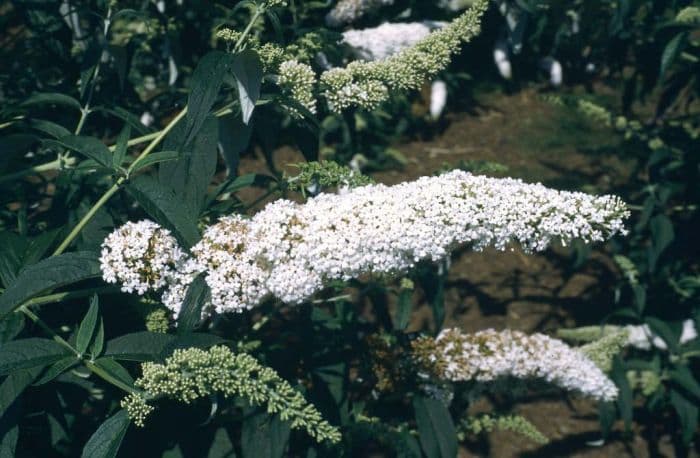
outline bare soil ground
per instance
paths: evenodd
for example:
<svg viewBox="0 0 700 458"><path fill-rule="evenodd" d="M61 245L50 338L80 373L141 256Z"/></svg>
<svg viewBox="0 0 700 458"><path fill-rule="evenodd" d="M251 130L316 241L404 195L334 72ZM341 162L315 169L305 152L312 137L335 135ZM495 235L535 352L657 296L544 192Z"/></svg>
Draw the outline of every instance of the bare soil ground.
<svg viewBox="0 0 700 458"><path fill-rule="evenodd" d="M584 190L599 193L611 190L627 181L630 168L616 156L603 153L615 144L616 138L608 129L594 125L581 116L546 102L535 90L526 90L515 95L487 94L479 97L470 113L450 115L442 131L430 139L394 145L408 160L405 168L372 174L377 181L392 184L435 173L444 163L456 164L461 160L487 160L508 166L507 175L564 189ZM605 247L597 246L581 266L573 268L573 250L558 246L542 254L527 255L520 251L500 252L493 250L456 253L448 280L446 326L458 326L467 331L491 328L550 333L558 328L597 323L613 306L613 283L617 274L614 265L606 254ZM540 398L518 403L515 410L531 420L551 441L547 446L540 446L508 432L495 432L482 439L465 445L460 452L461 457L489 456L496 457L674 457L673 448L667 436L649 440L649 432L637 430L629 437L623 434L622 425L617 425L611 438L604 444L596 446L590 444L600 439L596 405L578 399ZM409 331L425 329L432 319L429 305L423 305L416 310ZM276 162L281 166L302 160L300 155L288 149L278 151ZM241 173L260 170L262 159L242 160ZM489 408L485 401L474 409Z"/></svg>

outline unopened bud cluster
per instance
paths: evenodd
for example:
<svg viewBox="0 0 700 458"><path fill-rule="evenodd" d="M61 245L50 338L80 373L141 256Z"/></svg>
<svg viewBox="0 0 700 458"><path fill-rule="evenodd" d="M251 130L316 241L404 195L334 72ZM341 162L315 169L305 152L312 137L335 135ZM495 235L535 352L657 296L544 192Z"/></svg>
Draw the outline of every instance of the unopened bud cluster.
<svg viewBox="0 0 700 458"><path fill-rule="evenodd" d="M146 402L147 398L170 398L188 404L196 400L219 394L225 398L241 397L254 405L264 406L269 414L278 414L283 421L289 421L293 429L304 429L308 434L319 442L325 441L336 442L340 441L340 432L323 419L319 411L305 400L303 396L273 370L260 364L255 358L244 353L235 354L225 346L216 346L206 351L195 348L177 350L162 364L148 362L142 364L143 375L134 384L143 389L145 394L131 394L122 401L122 405L137 426L143 426L146 418L154 409Z"/></svg>
<svg viewBox="0 0 700 458"><path fill-rule="evenodd" d="M470 9L444 27L429 34L419 41L415 45L385 59L371 62L357 61L350 63L347 67L328 70L321 75L321 82L324 89L324 95L333 111L341 111L353 105L368 109L373 109L388 98L389 91L402 91L419 88L424 81L433 77L448 66L452 56L458 52L462 44L469 41L479 33L481 18L488 5L487 0L477 0Z"/></svg>

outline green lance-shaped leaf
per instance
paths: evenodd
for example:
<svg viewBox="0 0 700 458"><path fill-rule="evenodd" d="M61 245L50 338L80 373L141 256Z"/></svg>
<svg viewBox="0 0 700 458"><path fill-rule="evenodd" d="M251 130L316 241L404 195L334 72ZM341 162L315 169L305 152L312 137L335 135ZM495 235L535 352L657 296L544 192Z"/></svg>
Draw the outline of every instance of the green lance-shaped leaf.
<svg viewBox="0 0 700 458"><path fill-rule="evenodd" d="M40 338L29 338L8 342L0 346L0 376L5 375L17 370L31 368L51 364L70 355L69 350L62 345L52 340Z"/></svg>
<svg viewBox="0 0 700 458"><path fill-rule="evenodd" d="M675 35L666 45L662 54L660 64L659 77L662 78L683 50L687 43L688 33L684 31Z"/></svg>
<svg viewBox="0 0 700 458"><path fill-rule="evenodd" d="M201 58L192 76L190 92L188 100L184 134L181 138L181 146L187 145L197 134L209 115L216 100L225 77L229 71L233 61L233 55L220 51L211 51Z"/></svg>
<svg viewBox="0 0 700 458"><path fill-rule="evenodd" d="M685 445L689 444L697 433L699 418L699 410L698 403L688 398L685 394L673 389L670 392L670 402L677 414L681 425L681 436L682 440Z"/></svg>
<svg viewBox="0 0 700 458"><path fill-rule="evenodd" d="M8 314L13 312L25 302L35 296L57 288L81 281L101 276L100 263L96 252L74 252L51 257L25 268L0 297L0 320L4 319Z"/></svg>
<svg viewBox="0 0 700 458"><path fill-rule="evenodd" d="M159 358L161 354L166 347L175 337L167 334L143 331L124 335L113 339L106 342L104 356L113 358L119 360L142 361L150 361Z"/></svg>
<svg viewBox="0 0 700 458"><path fill-rule="evenodd" d="M652 238L652 245L649 249L649 270L654 272L656 263L661 255L669 246L675 237L674 232L673 224L667 216L663 215L658 215L650 220L650 226Z"/></svg>
<svg viewBox="0 0 700 458"><path fill-rule="evenodd" d="M31 96L20 105L24 107L30 107L38 105L56 105L74 108L81 111L81 105L79 101L72 97L59 93L36 93Z"/></svg>
<svg viewBox="0 0 700 458"><path fill-rule="evenodd" d="M195 220L198 217L202 209L207 190L216 170L219 121L210 116L204 121L196 136L182 147L178 147L183 131L182 126L176 126L166 139L163 146L164 150L180 150L180 156L178 160L164 163L159 167L158 178L160 184L173 190L179 205L185 206Z"/></svg>
<svg viewBox="0 0 700 458"><path fill-rule="evenodd" d="M57 145L74 151L90 159L107 168L111 169L113 165L112 155L108 147L98 139L94 137L84 136L69 135L56 140L45 140L45 144Z"/></svg>
<svg viewBox="0 0 700 458"><path fill-rule="evenodd" d="M242 116L244 124L248 124L252 115L256 104L260 96L260 90L263 73L259 57L253 50L245 50L235 56L231 69L236 79Z"/></svg>
<svg viewBox="0 0 700 458"><path fill-rule="evenodd" d="M190 285L187 290L180 313L178 317L178 333L186 333L191 331L199 322L201 318L202 308L207 301L210 295L210 290L205 280L204 274L200 274Z"/></svg>
<svg viewBox="0 0 700 458"><path fill-rule="evenodd" d="M112 158L112 164L115 169L121 166L124 161L126 157L128 147L128 143L131 133L131 126L127 123L122 130L117 138L116 144Z"/></svg>
<svg viewBox="0 0 700 458"><path fill-rule="evenodd" d="M88 311L82 321L78 330L76 341L76 349L82 354L86 351L92 339L97 323L99 312L98 299L98 295L93 295Z"/></svg>
<svg viewBox="0 0 700 458"><path fill-rule="evenodd" d="M160 360L172 353L175 349L192 347L207 348L224 341L220 337L204 333L193 333L174 335L144 331L124 335L108 341L105 346L104 356L113 358L117 360L142 361Z"/></svg>
<svg viewBox="0 0 700 458"><path fill-rule="evenodd" d="M19 370L14 372L7 377L5 379L0 386L0 417L33 381L34 381L41 371L41 367L36 367L31 369Z"/></svg>
<svg viewBox="0 0 700 458"><path fill-rule="evenodd" d="M105 421L91 437L84 447L82 454L82 458L114 458L117 454L130 423L130 420L125 410L121 410Z"/></svg>
<svg viewBox="0 0 700 458"><path fill-rule="evenodd" d="M156 179L147 175L141 175L129 183L127 190L138 202L146 212L158 223L171 230L178 239L187 246L193 246L199 239L199 233L197 228L196 219L192 214L177 198L176 192L172 189L163 185Z"/></svg>
<svg viewBox="0 0 700 458"><path fill-rule="evenodd" d="M428 458L455 458L457 455L458 444L456 431L449 411L445 405L438 400L421 396L416 396L413 401L413 405L419 433L419 437L422 448Z"/></svg>
<svg viewBox="0 0 700 458"><path fill-rule="evenodd" d="M284 454L291 430L289 423L281 420L278 415L271 415L263 410L254 408L249 408L244 411L245 418L242 425L241 446L243 458L281 458Z"/></svg>

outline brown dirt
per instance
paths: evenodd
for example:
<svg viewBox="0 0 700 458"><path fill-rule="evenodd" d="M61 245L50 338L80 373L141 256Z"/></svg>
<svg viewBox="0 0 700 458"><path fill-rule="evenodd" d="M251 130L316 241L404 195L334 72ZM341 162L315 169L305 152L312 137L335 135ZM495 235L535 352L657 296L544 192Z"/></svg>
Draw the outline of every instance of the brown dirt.
<svg viewBox="0 0 700 458"><path fill-rule="evenodd" d="M444 163L456 164L461 160L488 160L508 166L508 175L565 189L581 189L598 193L613 189L627 180L630 167L614 155L596 153L598 147L614 144L616 138L607 129L596 127L580 116L546 102L532 89L514 95L488 94L478 99L472 113L451 115L444 130L429 140L413 141L393 146L406 157L407 164L400 170L383 171L372 175L377 181L392 184L435 173ZM577 269L572 269L572 249L556 247L540 254L526 255L522 251L500 252L491 249L480 252L463 252L455 254L448 281L446 326L457 326L467 331L510 328L531 332L552 332L558 328L597 323L613 305L612 283L617 275L614 266L602 247L596 247L588 260ZM667 436L656 442L654 454L639 430L631 437L624 437L621 425L617 425L611 439L601 447L588 444L600 438L596 407L592 403L574 399L540 399L520 402L514 409L533 422L552 442L542 447L510 432L493 432L483 441L466 444L460 451L460 457L490 456L497 457L622 457L675 456ZM432 319L430 307L424 304L415 310L409 332L429 328ZM279 166L303 160L300 154L287 147L277 152L275 160ZM259 159L248 159L241 162L241 173L260 171L264 163ZM489 407L485 400L474 407L478 410Z"/></svg>

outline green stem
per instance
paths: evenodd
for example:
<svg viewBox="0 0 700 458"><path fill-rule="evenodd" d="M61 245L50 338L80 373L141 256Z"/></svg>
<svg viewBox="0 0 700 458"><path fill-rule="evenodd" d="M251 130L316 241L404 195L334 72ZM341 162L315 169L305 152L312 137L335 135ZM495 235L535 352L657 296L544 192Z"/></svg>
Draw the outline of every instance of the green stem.
<svg viewBox="0 0 700 458"><path fill-rule="evenodd" d="M25 305L18 309L40 327L58 343L65 347L70 351L93 373L109 383L129 393L137 394L141 393L138 390L113 377L108 373L91 361L86 359L82 354L67 341L55 332L35 314L29 310Z"/></svg>
<svg viewBox="0 0 700 458"><path fill-rule="evenodd" d="M102 206L119 190L121 186L126 180L124 177L120 177L112 186L92 207L74 228L53 253L52 257L63 253Z"/></svg>
<svg viewBox="0 0 700 458"><path fill-rule="evenodd" d="M185 115L187 111L186 106L176 117L172 119L166 128L160 131L159 135L155 137L144 151L135 159L127 170L126 176L120 177L90 209L62 242L52 255L55 256L64 252L72 242L100 209L107 203L110 198L120 190L122 186L127 180L129 175L138 163L148 156L161 142L164 138Z"/></svg>
<svg viewBox="0 0 700 458"><path fill-rule="evenodd" d="M21 178L25 176L42 173L55 170L59 170L66 166L70 167L76 164L77 160L74 158L66 158L62 159L58 159L42 164L18 171L14 173L0 177L0 184L9 181ZM154 140L161 135L162 131L159 131L131 139L126 144L130 147ZM231 107L238 102L234 102L223 107L214 113L214 116L221 117L232 113L233 111ZM110 151L116 150L116 144L109 146Z"/></svg>
<svg viewBox="0 0 700 458"><path fill-rule="evenodd" d="M151 142L136 159L132 162L127 171L128 173L132 172L136 165L151 153L161 142L164 138L187 113L187 106L181 110L181 111L176 117L172 119L168 125L162 130L158 134Z"/></svg>
<svg viewBox="0 0 700 458"><path fill-rule="evenodd" d="M80 353L64 339L50 328L46 323L24 305L19 308L19 310L36 324L49 335L53 338L53 340L60 344L68 349L78 357L80 357Z"/></svg>
<svg viewBox="0 0 700 458"><path fill-rule="evenodd" d="M244 30L242 34L237 41L234 48L234 52L239 52L244 42L258 18L259 18L264 11L259 8L257 8L251 19Z"/></svg>

